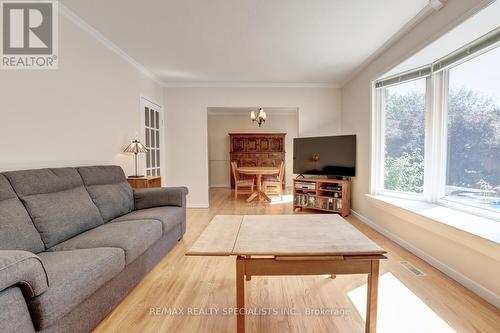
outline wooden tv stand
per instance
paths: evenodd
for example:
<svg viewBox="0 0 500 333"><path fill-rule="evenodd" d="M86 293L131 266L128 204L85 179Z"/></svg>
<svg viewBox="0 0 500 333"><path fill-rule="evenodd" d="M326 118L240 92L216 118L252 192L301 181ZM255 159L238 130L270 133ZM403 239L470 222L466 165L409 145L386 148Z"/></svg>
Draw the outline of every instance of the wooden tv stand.
<svg viewBox="0 0 500 333"><path fill-rule="evenodd" d="M301 209L310 209L328 212L338 213L344 217L350 215L350 200L351 184L350 180L342 180L322 178L295 178L293 181L293 206L294 210Z"/></svg>

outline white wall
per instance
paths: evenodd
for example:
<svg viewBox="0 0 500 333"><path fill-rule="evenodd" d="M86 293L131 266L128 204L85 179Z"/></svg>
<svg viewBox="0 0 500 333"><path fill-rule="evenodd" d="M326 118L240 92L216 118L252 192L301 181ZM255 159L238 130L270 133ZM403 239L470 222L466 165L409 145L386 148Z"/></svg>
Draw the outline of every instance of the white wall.
<svg viewBox="0 0 500 333"><path fill-rule="evenodd" d="M297 137L298 133L298 124L297 113L287 114L275 114L271 111L267 110L267 120L261 128L251 121L248 114L214 115L209 114L208 119L209 168L209 183L211 187L230 187L230 175L229 158L230 142L228 133L237 132L282 133L286 133L285 140L285 166L286 170L285 177L287 185L291 187L293 175L293 139Z"/></svg>
<svg viewBox="0 0 500 333"><path fill-rule="evenodd" d="M17 169L98 164L117 164L123 166L127 174L133 172L133 156L121 152L140 129L140 95L143 94L163 104L163 95L162 88L112 51L64 17L60 15L59 26L59 70L0 70L0 171Z"/></svg>
<svg viewBox="0 0 500 333"><path fill-rule="evenodd" d="M192 207L208 207L208 195L209 183L208 172L207 107L252 107L257 106L298 108L299 112L299 136L332 135L340 133L341 117L340 111L341 103L339 89L329 88L189 88L164 88L164 97L166 116L167 180L168 186L185 185L189 187L188 205Z"/></svg>
<svg viewBox="0 0 500 333"><path fill-rule="evenodd" d="M445 268L464 284L492 300L500 294L500 286L497 281L500 274L500 263L498 259L499 245L477 237L472 241L466 241L469 235L463 234L464 242L458 242L450 238L447 232L432 231L409 222L399 214L391 215L382 208L375 206L367 200L365 194L369 193L370 179L370 155L371 139L370 135L371 89L371 82L379 76L448 30L478 9L478 5L485 4L487 1L471 0L450 0L442 10L433 14L410 31L392 46L378 57L347 84L342 88L342 132L347 133L356 133L358 142L357 147L357 176L353 180L352 203L353 210L372 221L377 226L388 231L414 248L418 249L441 264L441 269ZM498 249L488 254L477 250L486 247ZM430 219L427 223L430 227L433 222Z"/></svg>

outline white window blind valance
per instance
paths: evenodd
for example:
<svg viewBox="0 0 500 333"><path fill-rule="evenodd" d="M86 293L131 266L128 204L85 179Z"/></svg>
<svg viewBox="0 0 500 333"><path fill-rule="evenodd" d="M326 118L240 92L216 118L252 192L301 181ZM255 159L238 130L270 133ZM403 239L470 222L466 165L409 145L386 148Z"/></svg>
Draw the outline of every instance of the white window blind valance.
<svg viewBox="0 0 500 333"><path fill-rule="evenodd" d="M442 58L428 65L386 78L375 81L375 88L380 88L412 80L430 75L434 72L438 72L447 68L454 64L472 56L477 53L500 44L500 27L489 33Z"/></svg>
<svg viewBox="0 0 500 333"><path fill-rule="evenodd" d="M493 47L500 42L500 27L465 46L450 54L432 63L432 71L436 72L444 69L483 50Z"/></svg>
<svg viewBox="0 0 500 333"><path fill-rule="evenodd" d="M423 67L416 69L383 79L375 81L375 88L387 87L388 86L416 79L423 77L429 76L431 73L431 64Z"/></svg>

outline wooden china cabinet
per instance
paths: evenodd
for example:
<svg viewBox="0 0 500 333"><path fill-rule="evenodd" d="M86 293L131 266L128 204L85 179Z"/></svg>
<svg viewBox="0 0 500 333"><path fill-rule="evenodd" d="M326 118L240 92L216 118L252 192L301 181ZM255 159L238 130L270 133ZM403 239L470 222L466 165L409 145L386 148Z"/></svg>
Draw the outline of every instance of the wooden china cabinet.
<svg viewBox="0 0 500 333"><path fill-rule="evenodd" d="M229 133L230 139L230 161L236 161L238 166L249 166L278 167L282 161L285 163L285 137L286 133ZM234 180L231 174L231 187L234 187ZM285 177L283 180L283 187L285 183Z"/></svg>

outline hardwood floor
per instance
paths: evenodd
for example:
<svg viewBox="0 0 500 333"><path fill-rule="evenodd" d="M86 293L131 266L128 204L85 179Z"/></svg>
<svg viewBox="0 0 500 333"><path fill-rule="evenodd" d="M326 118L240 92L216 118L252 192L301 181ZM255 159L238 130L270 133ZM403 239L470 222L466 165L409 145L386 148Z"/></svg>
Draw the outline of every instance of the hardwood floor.
<svg viewBox="0 0 500 333"><path fill-rule="evenodd" d="M213 332L220 333L236 331L236 316L224 314L235 307L235 257L187 257L183 255L213 217L218 214L293 214L289 195L284 195L284 202L262 203L257 202L247 203L242 195L236 202L230 189L212 189L210 193L210 209L188 209L187 233L184 237L105 320L96 328L94 332ZM349 215L348 221L388 251L388 259L381 262L379 287L378 332L500 332L500 311L420 259ZM366 298L366 275L338 275L334 280L328 276L306 277L253 277L246 285L246 304L250 311L261 315L247 315L247 332L364 332L364 309ZM426 275L417 276L402 265L401 261L408 262ZM266 310L274 315L263 315ZM194 311L205 311L201 315Z"/></svg>

